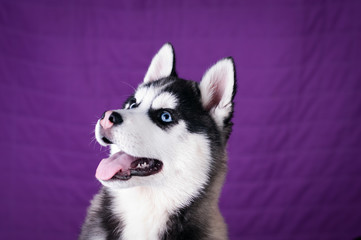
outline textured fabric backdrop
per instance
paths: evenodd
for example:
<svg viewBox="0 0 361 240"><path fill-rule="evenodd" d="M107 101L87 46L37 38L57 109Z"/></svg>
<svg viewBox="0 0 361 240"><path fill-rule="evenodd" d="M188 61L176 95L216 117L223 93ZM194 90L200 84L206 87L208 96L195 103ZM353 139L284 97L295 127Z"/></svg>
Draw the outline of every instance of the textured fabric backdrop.
<svg viewBox="0 0 361 240"><path fill-rule="evenodd" d="M332 0L190 1L120 1L80 0L74 1L38 0L0 0L0 170L0 239L57 240L76 239L90 200L100 186L94 176L97 165L107 152L94 141L93 131L95 122L104 110L118 108L142 79L152 57L165 42L174 43L177 59L177 69L180 76L187 79L200 80L205 70L219 59L228 56L233 56L236 64L238 83L233 133L229 145L229 171L220 202L221 209L229 226L230 239L269 240L353 239L361 234L361 1Z"/></svg>

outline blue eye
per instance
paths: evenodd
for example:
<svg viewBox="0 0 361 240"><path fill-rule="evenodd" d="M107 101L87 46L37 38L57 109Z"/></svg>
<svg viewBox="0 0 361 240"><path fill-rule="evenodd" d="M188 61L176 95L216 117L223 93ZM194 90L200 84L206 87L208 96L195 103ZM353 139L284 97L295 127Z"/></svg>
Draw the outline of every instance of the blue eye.
<svg viewBox="0 0 361 240"><path fill-rule="evenodd" d="M162 111L161 117L160 115L162 121L166 123L169 123L173 121L172 117L170 113L166 111L164 111L163 113Z"/></svg>

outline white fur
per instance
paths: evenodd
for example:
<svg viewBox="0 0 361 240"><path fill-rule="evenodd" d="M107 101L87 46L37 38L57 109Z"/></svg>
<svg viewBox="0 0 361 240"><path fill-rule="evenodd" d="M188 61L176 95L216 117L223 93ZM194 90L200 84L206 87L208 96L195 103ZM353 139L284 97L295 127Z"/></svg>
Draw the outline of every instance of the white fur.
<svg viewBox="0 0 361 240"><path fill-rule="evenodd" d="M166 77L168 77L171 73L173 69L173 65L174 57L173 49L171 45L167 43L167 44L163 45L163 46L153 58L146 74L144 78L144 83L152 82L153 81Z"/></svg>
<svg viewBox="0 0 361 240"><path fill-rule="evenodd" d="M221 128L223 127L223 120L228 117L232 110L232 97L233 93L235 76L233 63L231 59L226 58L219 61L210 68L204 75L199 86L201 91L202 99L203 106L207 109L209 109L212 116L215 120L218 126Z"/></svg>
<svg viewBox="0 0 361 240"><path fill-rule="evenodd" d="M208 179L208 174L210 167L210 156L209 143L205 135L199 134L195 134L189 133L184 122L180 120L176 125L165 131L157 126L151 120L148 115L149 106L155 105L162 107L166 99L172 99L170 107L178 101L173 95L166 93L159 94L160 90L152 87L140 87L141 93L134 94L142 99L140 105L134 109L123 110L117 111L122 115L123 123L119 126L112 127L112 140L115 144L111 145L111 154L121 150L135 157L145 157L158 159L163 162L163 168L160 173L146 177L132 177L129 181L101 182L106 186L118 188L123 188L141 186L152 186L157 188L158 195L163 189L167 196L165 205L171 206L165 207L168 211L187 204L194 197L199 193Z"/></svg>
<svg viewBox="0 0 361 240"><path fill-rule="evenodd" d="M95 136L97 140L98 143L103 146L109 146L101 140L102 136L100 134L100 128L101 130L100 122L100 118L97 122L97 123L95 127Z"/></svg>
<svg viewBox="0 0 361 240"><path fill-rule="evenodd" d="M193 134L189 133L184 122L180 121L174 126L166 131L155 125L148 116L148 111L151 106L156 105L156 107L166 107L165 99L171 99L169 107L173 107L177 100L174 96L169 93L158 94L160 90L152 87L145 88L140 87L141 94L136 93L135 96L141 97L141 104L135 109L122 110L118 111L122 116L124 122L119 126L112 127L112 140L115 144L111 145L111 154L121 150L133 156L159 159L164 162L163 170L158 174L146 177L134 177L127 181L118 181L114 183L103 182L104 185L115 185L123 187L149 185L149 183L162 186L167 182L166 177L174 179L175 175L182 179L176 179L175 184L182 183L180 187L184 186L183 181L196 185L199 189L206 181L208 176L206 174L209 169L207 166L210 159L208 141L206 137L200 134ZM193 169L194 172L184 171L184 169ZM98 141L102 142L99 138L99 134L96 134ZM184 190L187 192L187 186ZM174 188L171 184L169 187ZM97 125L96 132L99 127ZM191 181L195 178L195 182Z"/></svg>
<svg viewBox="0 0 361 240"><path fill-rule="evenodd" d="M111 183L103 182L104 185L109 187L114 198L115 208L112 210L122 218L125 227L122 233L123 239L158 239L160 233L164 231L169 216L179 209L189 204L191 200L199 195L208 179L208 173L210 169L210 155L209 144L205 136L188 133L184 123L179 123L170 132L161 134L148 122L143 128L135 129L137 128L123 129L122 134L128 135L124 139L117 142L117 148L141 156L155 157L163 162L163 168L160 173L146 177L133 177L127 181L122 181ZM149 137L144 144L140 145L137 141L148 127L147 135L153 136L153 134L159 135L159 138ZM135 144L128 145L128 140ZM149 155L142 155L146 153Z"/></svg>
<svg viewBox="0 0 361 240"><path fill-rule="evenodd" d="M137 108L149 109L150 106L154 97L154 96L158 95L161 89L157 88L152 87L154 86L146 87L142 87L142 84L138 89L134 95L134 96L136 99L138 104L142 104Z"/></svg>
<svg viewBox="0 0 361 240"><path fill-rule="evenodd" d="M187 141L183 141L177 149L171 149L174 153L174 157L170 156L163 160L164 166L162 172L146 178L138 177L134 177L128 181L137 182L138 187L126 188L116 188L112 187L112 194L115 198L116 208L113 210L122 217L124 224L123 235L124 239L157 239L158 235L165 229L169 215L173 213L178 209L188 204L191 199L199 195L205 183L208 179L207 173L210 167L209 148L208 144L203 137L195 134L191 134L187 137ZM196 146L195 148L186 147L192 144ZM184 150L187 154L183 154Z"/></svg>
<svg viewBox="0 0 361 240"><path fill-rule="evenodd" d="M124 227L122 234L122 239L158 239L161 232L164 231L169 214L162 204L163 204L164 199L159 198L159 191L157 194L153 194L149 188L136 187L116 191L112 191L116 205L115 204L114 212L118 214L123 219Z"/></svg>
<svg viewBox="0 0 361 240"><path fill-rule="evenodd" d="M152 107L153 109L157 109L166 108L173 109L177 106L178 102L177 98L175 96L168 92L164 92L157 96L152 103Z"/></svg>

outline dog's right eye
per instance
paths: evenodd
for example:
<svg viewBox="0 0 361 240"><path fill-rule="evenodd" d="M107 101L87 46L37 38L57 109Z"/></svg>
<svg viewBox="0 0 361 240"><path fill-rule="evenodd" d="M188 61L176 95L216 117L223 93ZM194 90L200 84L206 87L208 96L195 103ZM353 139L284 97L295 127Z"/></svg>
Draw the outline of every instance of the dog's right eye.
<svg viewBox="0 0 361 240"><path fill-rule="evenodd" d="M136 99L134 98L132 98L129 103L129 105L128 109L136 108L138 106L136 102Z"/></svg>
<svg viewBox="0 0 361 240"><path fill-rule="evenodd" d="M129 107L129 109L135 108L136 107L136 103L131 103Z"/></svg>

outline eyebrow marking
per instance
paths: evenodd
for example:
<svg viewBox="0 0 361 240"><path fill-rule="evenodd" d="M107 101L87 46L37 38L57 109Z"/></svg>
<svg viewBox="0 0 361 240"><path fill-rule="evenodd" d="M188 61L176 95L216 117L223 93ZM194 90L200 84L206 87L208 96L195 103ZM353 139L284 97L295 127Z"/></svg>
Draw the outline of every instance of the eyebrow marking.
<svg viewBox="0 0 361 240"><path fill-rule="evenodd" d="M174 109L177 107L178 103L176 96L175 96L169 92L164 92L160 94L153 100L152 104L152 108L155 109L160 109L165 108Z"/></svg>
<svg viewBox="0 0 361 240"><path fill-rule="evenodd" d="M138 105L141 104L143 108L149 108L151 105L154 98L158 95L159 89L152 86L148 86L150 87L140 87L136 92L134 96Z"/></svg>

